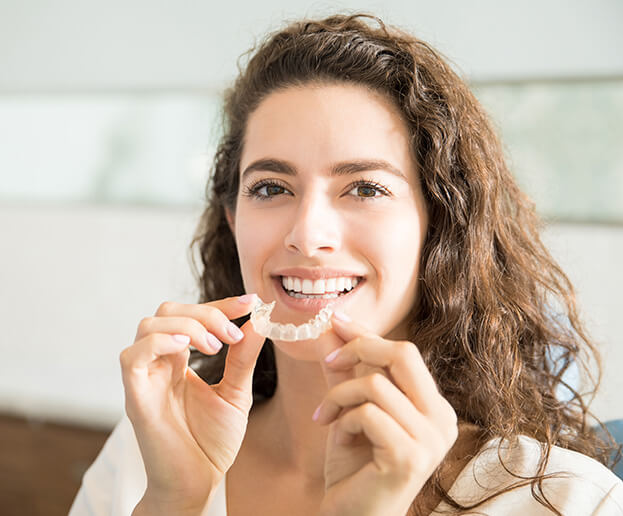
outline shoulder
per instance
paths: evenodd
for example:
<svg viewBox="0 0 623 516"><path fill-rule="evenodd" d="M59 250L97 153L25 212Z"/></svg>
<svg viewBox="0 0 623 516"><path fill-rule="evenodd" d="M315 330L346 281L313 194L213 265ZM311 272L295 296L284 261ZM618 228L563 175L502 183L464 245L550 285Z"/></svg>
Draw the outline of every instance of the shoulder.
<svg viewBox="0 0 623 516"><path fill-rule="evenodd" d="M115 427L95 460L83 476L81 487L74 501L69 516L87 514L91 515L108 514L130 514L142 496L146 487L146 477L143 462L133 428L128 418L125 415Z"/></svg>
<svg viewBox="0 0 623 516"><path fill-rule="evenodd" d="M594 459L577 452L554 446L550 449L545 473L548 477L542 481L542 494L561 512L566 515L598 514L603 515L623 515L623 482L611 471ZM536 440L526 436L520 436L515 443L501 442L499 438L491 440L484 446L475 458L471 460L458 477L449 492L454 499L465 505L473 504L522 481L521 476L530 477L536 474L540 461L547 448ZM534 498L530 483L491 499L477 509L486 514L553 514Z"/></svg>

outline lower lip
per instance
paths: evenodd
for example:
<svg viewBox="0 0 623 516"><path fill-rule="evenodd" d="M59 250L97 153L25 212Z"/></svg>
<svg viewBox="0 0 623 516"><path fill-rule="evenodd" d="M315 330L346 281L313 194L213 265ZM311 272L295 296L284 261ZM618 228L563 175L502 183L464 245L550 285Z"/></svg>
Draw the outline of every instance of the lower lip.
<svg viewBox="0 0 623 516"><path fill-rule="evenodd" d="M302 299L289 296L283 288L280 276L273 279L278 295L278 299L289 308L303 312L317 312L328 305L331 305L335 308L343 304L351 298L359 289L364 282L365 284L365 279L361 279L357 285L346 294L331 299L315 298L310 298Z"/></svg>

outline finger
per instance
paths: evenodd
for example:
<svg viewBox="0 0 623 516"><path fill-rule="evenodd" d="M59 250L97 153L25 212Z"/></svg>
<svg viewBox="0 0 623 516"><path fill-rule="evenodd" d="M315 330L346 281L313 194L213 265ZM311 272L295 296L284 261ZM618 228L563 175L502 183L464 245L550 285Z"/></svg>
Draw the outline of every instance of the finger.
<svg viewBox="0 0 623 516"><path fill-rule="evenodd" d="M248 397L252 395L252 381L254 369L261 349L266 339L262 336L256 333L252 325L251 321L247 321L241 328L245 336L237 345L228 348L223 377L217 388L220 395L229 402L238 405L238 400L242 399L243 403L246 403Z"/></svg>
<svg viewBox="0 0 623 516"><path fill-rule="evenodd" d="M254 293L244 294L244 295L225 298L198 305L199 306L206 306L215 308L223 312L228 319L236 319L248 314L249 314L255 305L258 299L257 295Z"/></svg>
<svg viewBox="0 0 623 516"><path fill-rule="evenodd" d="M222 348L222 344L215 335L205 329L205 327L198 321L190 317L172 317L147 317L140 322L137 332L137 340L153 333L164 333L181 335L189 337L193 346L205 354L213 354L217 352Z"/></svg>
<svg viewBox="0 0 623 516"><path fill-rule="evenodd" d="M173 311L174 316L179 309L186 307L194 308L196 307L203 308L215 308L221 311L229 319L237 319L249 313L257 301L257 295L253 293L237 296L229 297L200 304L183 304L171 302L165 302L161 304L157 311L156 315L169 315L168 311Z"/></svg>
<svg viewBox="0 0 623 516"><path fill-rule="evenodd" d="M337 445L347 445L356 440L358 435L363 434L369 441L372 447L373 460L379 470L384 473L408 470L413 460L414 440L393 418L376 405L371 403L366 403L344 414L335 424L335 440Z"/></svg>
<svg viewBox="0 0 623 516"><path fill-rule="evenodd" d="M156 363L163 357L171 357L180 356L180 362L187 364L189 340L165 334L152 334L136 342L122 351L119 357L122 371L122 380L126 394L126 410L129 410L131 404L146 395L150 394L153 389L150 386L149 374L151 365Z"/></svg>
<svg viewBox="0 0 623 516"><path fill-rule="evenodd" d="M147 369L150 364L161 357L172 354L180 353L189 347L189 339L177 339L173 336L168 334L153 333L137 341L131 346L123 350L120 355L120 361L123 372L130 372Z"/></svg>
<svg viewBox="0 0 623 516"><path fill-rule="evenodd" d="M409 478L416 479L421 483L431 475L434 470L441 462L455 440L446 440L436 434L431 424L424 424L421 430L421 436L415 439L411 438L395 420L376 405L367 403L343 415L336 423L334 437L337 444L347 445L356 439L358 435L363 435L371 443L373 460L377 472L404 481Z"/></svg>
<svg viewBox="0 0 623 516"><path fill-rule="evenodd" d="M333 370L346 370L354 368L359 362L371 366L382 367L388 371L393 381L401 391L405 393L414 405L421 411L427 415L432 413L442 397L415 344L405 341L395 341L387 340L377 336L371 337L358 337L342 347L337 352L325 358L327 362L327 368Z"/></svg>
<svg viewBox="0 0 623 516"><path fill-rule="evenodd" d="M244 336L241 331L230 319L236 319L250 313L257 300L255 293L243 296L226 298L203 304L186 304L167 302L161 304L156 313L156 317L189 317L197 320L210 332L220 340L229 344L234 344L240 341Z"/></svg>
<svg viewBox="0 0 623 516"><path fill-rule="evenodd" d="M416 438L417 430L425 424L424 417L414 406L408 398L387 378L379 373L348 381L336 386L329 391L317 410L315 420L320 424L328 424L337 419L343 409L350 409L369 402L375 404L394 419L411 437Z"/></svg>

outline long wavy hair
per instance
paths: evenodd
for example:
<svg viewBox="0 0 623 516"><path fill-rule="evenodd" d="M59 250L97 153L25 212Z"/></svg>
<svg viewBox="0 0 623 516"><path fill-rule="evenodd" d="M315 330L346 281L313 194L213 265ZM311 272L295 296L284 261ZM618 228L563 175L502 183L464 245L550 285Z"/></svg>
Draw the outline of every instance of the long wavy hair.
<svg viewBox="0 0 623 516"><path fill-rule="evenodd" d="M572 284L544 247L539 235L542 225L530 200L519 190L505 162L503 150L488 117L468 87L439 54L426 43L370 14L337 14L322 19L297 21L271 34L247 53L250 58L224 96L222 131L206 191L206 207L189 250L203 302L244 293L236 244L226 220L225 208L235 212L239 183L239 166L247 121L260 102L276 90L313 83L354 83L381 93L398 107L409 128L429 216L429 225L421 257L418 300L410 313L409 340L416 343L443 396L452 404L460 420L481 428L483 440L498 437L511 442L523 434L541 441L543 453L534 477L520 479L513 487L530 484L534 498L558 514L542 493L542 483L551 445L576 450L607 464L614 441L603 442L591 428L585 396L594 394L602 374L598 355L579 318ZM259 402L273 395L277 380L272 341L268 340L260 353L253 380L254 401ZM191 364L207 382L216 383L222 378L227 348L214 357L192 356ZM426 486L459 512L479 506L461 506L441 487L439 467ZM582 395L564 381L564 374L573 365L580 368L588 386ZM197 251L204 269L198 271L195 261ZM566 397L558 396L564 386Z"/></svg>

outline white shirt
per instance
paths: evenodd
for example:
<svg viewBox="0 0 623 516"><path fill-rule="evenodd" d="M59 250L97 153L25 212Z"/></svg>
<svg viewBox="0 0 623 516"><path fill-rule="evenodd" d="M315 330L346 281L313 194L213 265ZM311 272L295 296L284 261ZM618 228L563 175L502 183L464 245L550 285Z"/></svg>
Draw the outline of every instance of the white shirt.
<svg viewBox="0 0 623 516"><path fill-rule="evenodd" d="M115 428L99 455L83 477L82 484L70 510L69 516L130 516L146 489L146 476L140 451L129 419L125 416ZM576 452L552 446L546 473L557 472L567 472L562 477L543 481L544 494L564 516L623 516L623 482L604 466L592 458ZM498 439L492 439L483 449L459 474L449 492L454 499L463 504L472 503L519 480L507 473L497 458ZM499 496L477 508L478 512L489 515L534 516L549 515L553 514L532 497L530 484ZM533 476L540 456L540 442L526 436L520 436L518 446L511 449L502 447L504 463L516 473ZM227 516L226 503L226 474L218 487L211 505L204 511L202 516ZM433 514L450 508L442 501Z"/></svg>

